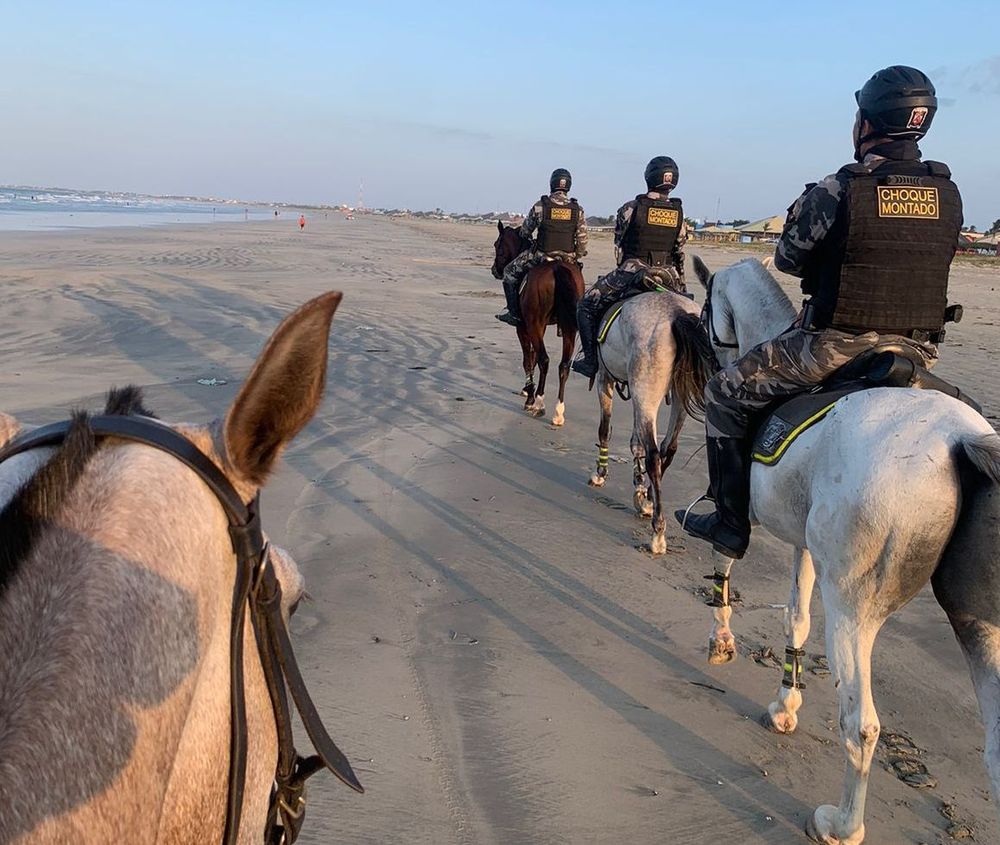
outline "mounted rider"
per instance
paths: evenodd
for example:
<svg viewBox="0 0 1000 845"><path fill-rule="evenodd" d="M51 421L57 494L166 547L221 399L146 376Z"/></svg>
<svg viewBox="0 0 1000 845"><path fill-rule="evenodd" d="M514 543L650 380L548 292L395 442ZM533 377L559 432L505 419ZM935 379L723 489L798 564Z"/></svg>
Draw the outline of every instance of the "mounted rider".
<svg viewBox="0 0 1000 845"><path fill-rule="evenodd" d="M876 73L856 95L858 109L854 129L855 161L807 189L791 206L774 256L777 269L801 278L802 292L808 297L794 325L778 337L756 347L716 374L706 387L706 428L710 489L717 511L698 516L675 512L688 534L709 542L727 557L742 558L750 539L749 496L751 429L759 414L772 403L812 389L853 359L886 340L897 341L920 353L928 367L935 362L946 319L948 276L962 222L962 200L945 164L923 160L916 142L928 132L938 106L934 85L919 69L894 65Z"/></svg>
<svg viewBox="0 0 1000 845"><path fill-rule="evenodd" d="M687 238L681 199L668 196L679 180L679 170L674 160L666 156L657 156L648 163L645 170L646 192L625 203L617 212L614 240L617 268L599 279L578 303L577 318L583 354L571 365L573 370L589 378L597 374L598 367L596 340L597 326L602 314L615 303L644 292L663 288L685 294L683 248Z"/></svg>
<svg viewBox="0 0 1000 845"><path fill-rule="evenodd" d="M504 270L503 285L508 311L496 315L497 320L516 326L520 324L520 286L523 278L531 268L546 261L577 262L587 254L588 235L584 210L577 200L568 195L572 182L571 173L564 168L557 168L550 176L550 193L541 197L532 207L521 225L520 234L525 241L532 241L531 247L513 259ZM531 240L537 228L537 235Z"/></svg>

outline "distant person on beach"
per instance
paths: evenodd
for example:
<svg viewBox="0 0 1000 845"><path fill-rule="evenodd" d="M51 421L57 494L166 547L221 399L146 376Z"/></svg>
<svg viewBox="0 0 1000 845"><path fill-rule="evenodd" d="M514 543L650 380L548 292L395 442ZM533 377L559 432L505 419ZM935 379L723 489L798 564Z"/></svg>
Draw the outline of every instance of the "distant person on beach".
<svg viewBox="0 0 1000 845"><path fill-rule="evenodd" d="M275 209L274 214L274 215L276 219L279 215L279 213L277 209Z"/></svg>
<svg viewBox="0 0 1000 845"><path fill-rule="evenodd" d="M550 195L544 195L532 206L520 229L522 237L531 242L534 231L538 230L530 248L513 259L504 270L503 286L508 311L495 315L497 320L516 326L520 324L518 287L530 268L546 261L560 260L577 262L587 254L588 237L585 214L576 199L568 196L572 181L571 173L562 167L552 171L550 179Z"/></svg>
<svg viewBox="0 0 1000 845"><path fill-rule="evenodd" d="M305 225L306 223L305 219L304 214L301 214L298 223L299 223L300 231L304 230Z"/></svg>
<svg viewBox="0 0 1000 845"><path fill-rule="evenodd" d="M617 212L614 238L617 268L597 281L579 302L577 312L582 354L572 365L573 370L589 378L597 374L598 366L596 346L597 325L602 313L618 302L640 293L661 288L680 293L686 293L684 278L684 246L687 236L681 199L668 197L679 181L679 170L675 161L667 156L656 156L647 164L644 175L647 191L626 202Z"/></svg>

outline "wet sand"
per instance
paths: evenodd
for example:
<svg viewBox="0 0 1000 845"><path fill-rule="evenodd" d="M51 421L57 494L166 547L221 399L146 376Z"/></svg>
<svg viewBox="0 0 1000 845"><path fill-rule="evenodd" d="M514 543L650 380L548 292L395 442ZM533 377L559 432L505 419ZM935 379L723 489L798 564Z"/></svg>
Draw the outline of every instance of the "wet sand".
<svg viewBox="0 0 1000 845"><path fill-rule="evenodd" d="M142 383L152 408L164 418L205 421L223 412L271 329L286 312L318 291L341 288L346 296L335 321L328 393L319 416L298 439L264 498L265 526L301 562L313 598L292 620L300 661L331 732L354 762L368 793L358 797L328 778L314 778L303 843L795 843L814 806L838 800L843 770L834 692L829 677L809 673L799 731L788 738L769 734L757 722L781 681L777 663L749 653L783 653L781 610L789 588L790 550L760 530L733 579L743 599L733 618L742 658L725 668L705 663L710 617L702 595L711 563L706 549L668 527L669 554L655 559L643 550L649 527L631 513L630 408L616 400L610 481L600 492L585 485L596 454L597 401L577 375L571 378L564 429L522 414L520 354L513 331L492 318L503 302L489 272L495 228L330 216L298 232L294 221L150 229L0 235L0 407L36 424L96 400L110 384ZM911 736L938 786L918 791L895 778L880 750L869 788L866 841L879 844L948 842L942 801L986 843L1000 839L981 756L982 728L964 660L932 595L927 589L886 626L875 648L875 697L884 729ZM1000 271L959 265L952 274L953 299L966 305L964 322L950 329L939 370L979 397L994 422L1000 411ZM663 489L671 509L703 492L706 472L698 425L689 423ZM584 271L589 283L612 266L610 238L596 238ZM691 245L713 269L755 252ZM823 655L822 608L817 598L809 655Z"/></svg>

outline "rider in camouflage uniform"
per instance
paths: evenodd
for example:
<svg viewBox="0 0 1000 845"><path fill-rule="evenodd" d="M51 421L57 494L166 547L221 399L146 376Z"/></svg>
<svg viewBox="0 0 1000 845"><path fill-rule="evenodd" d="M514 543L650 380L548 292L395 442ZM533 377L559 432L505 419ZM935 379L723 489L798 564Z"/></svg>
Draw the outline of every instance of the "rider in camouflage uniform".
<svg viewBox="0 0 1000 845"><path fill-rule="evenodd" d="M679 170L673 159L666 156L657 156L648 163L645 172L647 192L627 202L618 210L614 237L617 268L599 279L578 303L577 314L582 353L572 364L573 370L589 378L594 376L598 369L596 342L597 325L603 313L614 304L631 296L652 290L665 289L685 294L683 246L688 238L681 200L668 197L679 181Z"/></svg>
<svg viewBox="0 0 1000 845"><path fill-rule="evenodd" d="M855 96L859 107L854 132L856 162L806 189L791 207L775 255L775 267L802 279L802 291L809 297L794 325L781 335L748 351L744 356L715 375L705 390L708 465L716 513L694 516L678 510L675 515L689 534L707 541L727 557L742 558L749 541L750 431L771 402L811 390L853 359L889 338L919 349L928 365L936 359L945 320L948 274L962 220L961 198L945 164L921 161L917 142L928 131L938 106L934 86L921 71L895 65L876 73Z"/></svg>
<svg viewBox="0 0 1000 845"><path fill-rule="evenodd" d="M568 197L572 182L570 171L559 167L550 176L550 195L544 196L532 206L520 229L521 236L528 241L537 230L532 247L514 258L504 269L503 286L508 311L496 315L496 319L517 326L520 322L520 284L529 269L546 261L578 262L587 252L588 237L585 213L575 198Z"/></svg>

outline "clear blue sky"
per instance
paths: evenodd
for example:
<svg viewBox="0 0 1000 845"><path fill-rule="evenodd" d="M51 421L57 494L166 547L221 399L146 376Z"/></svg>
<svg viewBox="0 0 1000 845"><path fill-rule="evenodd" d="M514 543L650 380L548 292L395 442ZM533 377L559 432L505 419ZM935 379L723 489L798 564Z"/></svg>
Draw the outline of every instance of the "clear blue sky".
<svg viewBox="0 0 1000 845"><path fill-rule="evenodd" d="M1000 216L1000 44L996 2L853 2L800 4L623 2L337 2L172 2L12 3L0 0L4 44L0 54L0 182L307 202L354 202L363 179L366 205L457 210L523 209L546 188L549 171L563 165L574 173L574 191L590 214L608 214L641 188L643 166L653 154L670 154L679 161L686 213L693 216L756 217L782 212L804 185L849 161L855 92L874 70L892 63L914 64L932 74L944 104L923 147L926 156L950 162L966 199L966 220L982 228Z"/></svg>

